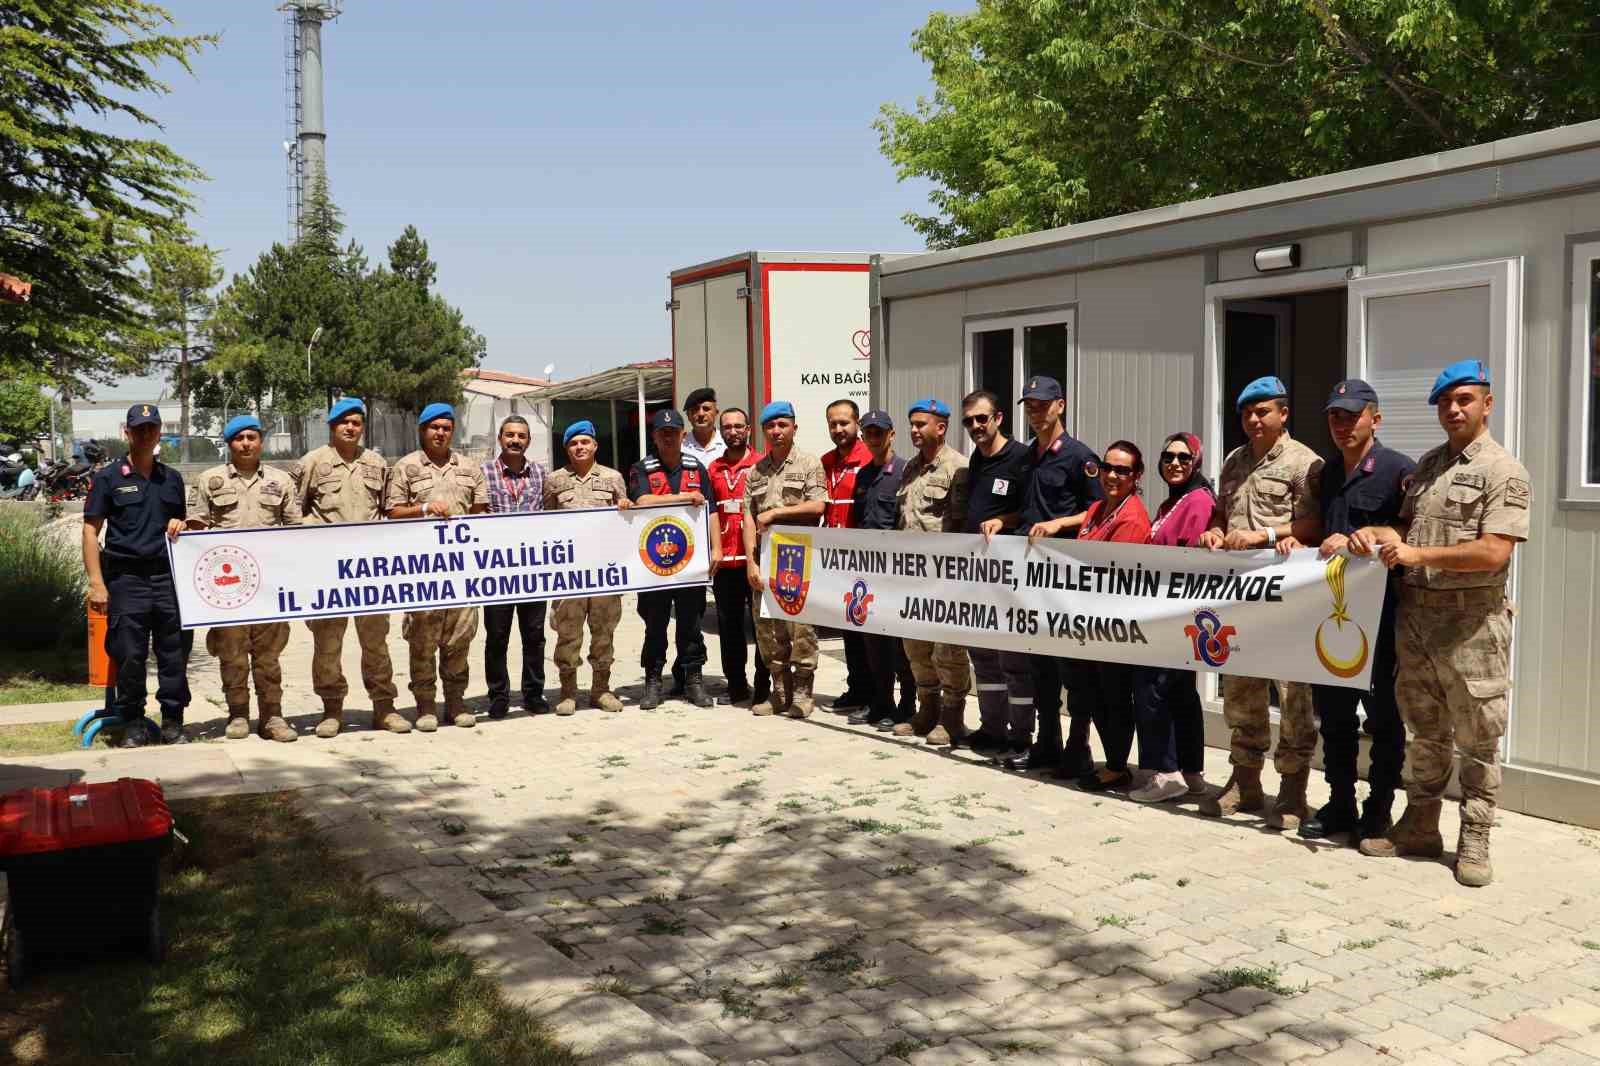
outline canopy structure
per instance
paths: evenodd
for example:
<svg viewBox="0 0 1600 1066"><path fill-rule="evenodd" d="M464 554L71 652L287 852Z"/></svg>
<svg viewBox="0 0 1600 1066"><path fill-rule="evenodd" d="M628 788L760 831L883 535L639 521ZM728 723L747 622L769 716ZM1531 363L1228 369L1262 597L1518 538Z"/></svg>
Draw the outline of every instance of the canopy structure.
<svg viewBox="0 0 1600 1066"><path fill-rule="evenodd" d="M647 403L672 400L673 380L673 363L671 358L627 364L549 386L538 393L538 400L552 402L563 400L631 400L637 405L639 450L640 455L647 453Z"/></svg>

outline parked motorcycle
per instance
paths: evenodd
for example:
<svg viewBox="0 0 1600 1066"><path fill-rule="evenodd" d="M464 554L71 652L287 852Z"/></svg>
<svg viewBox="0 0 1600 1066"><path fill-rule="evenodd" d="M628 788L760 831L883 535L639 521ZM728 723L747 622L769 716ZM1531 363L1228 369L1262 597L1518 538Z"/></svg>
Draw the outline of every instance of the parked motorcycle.
<svg viewBox="0 0 1600 1066"><path fill-rule="evenodd" d="M0 499L10 499L27 500L34 498L38 491L38 483L36 474L18 451L0 457Z"/></svg>

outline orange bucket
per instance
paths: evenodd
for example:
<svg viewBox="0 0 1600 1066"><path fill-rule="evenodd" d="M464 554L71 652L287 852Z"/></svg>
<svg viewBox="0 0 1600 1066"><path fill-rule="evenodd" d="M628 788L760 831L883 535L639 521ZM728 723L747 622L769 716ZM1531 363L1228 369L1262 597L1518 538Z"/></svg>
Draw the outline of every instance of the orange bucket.
<svg viewBox="0 0 1600 1066"><path fill-rule="evenodd" d="M87 612L88 674L87 683L96 686L108 686L112 680L111 663L105 649L108 624L108 617L105 611L97 609L88 604Z"/></svg>

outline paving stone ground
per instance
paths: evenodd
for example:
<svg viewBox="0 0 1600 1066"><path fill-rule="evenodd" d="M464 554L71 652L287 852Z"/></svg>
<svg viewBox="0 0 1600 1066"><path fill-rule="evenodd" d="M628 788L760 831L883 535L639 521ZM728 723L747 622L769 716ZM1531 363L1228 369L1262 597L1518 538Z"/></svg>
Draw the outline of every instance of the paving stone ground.
<svg viewBox="0 0 1600 1066"><path fill-rule="evenodd" d="M1254 816L1211 822L1185 806L1142 807L1123 798L1087 794L855 727L825 710L804 723L670 702L644 713L630 702L624 713L510 719L401 737L354 730L333 741L203 743L156 751L80 753L0 767L0 784L130 774L162 777L172 794L290 788L378 889L423 906L521 1000L550 1015L561 1035L608 1063L1282 1063L1591 1063L1600 1061L1600 833L1504 813L1494 834L1495 885L1468 891L1439 862L1366 860L1349 848L1270 832ZM317 717L305 673L310 643L300 628L285 659L291 700L307 733ZM629 604L618 639L619 677L630 697L641 627ZM214 669L196 656L196 722L216 734ZM843 666L825 656L818 690L839 692ZM1210 777L1225 778L1224 753L1211 751ZM484 691L476 655L472 693Z"/></svg>

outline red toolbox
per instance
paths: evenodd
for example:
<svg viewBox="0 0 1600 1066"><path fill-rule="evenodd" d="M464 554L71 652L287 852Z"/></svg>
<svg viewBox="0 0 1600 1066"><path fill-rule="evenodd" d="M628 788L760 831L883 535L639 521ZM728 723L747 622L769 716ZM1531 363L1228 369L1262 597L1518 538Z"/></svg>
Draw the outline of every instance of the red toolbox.
<svg viewBox="0 0 1600 1066"><path fill-rule="evenodd" d="M0 870L6 874L8 895L3 931L9 983L15 988L25 980L32 957L46 950L99 947L114 943L135 945L154 963L162 958L163 946L158 907L160 860L173 835L173 819L158 782L123 777L115 782L17 790L0 797Z"/></svg>

